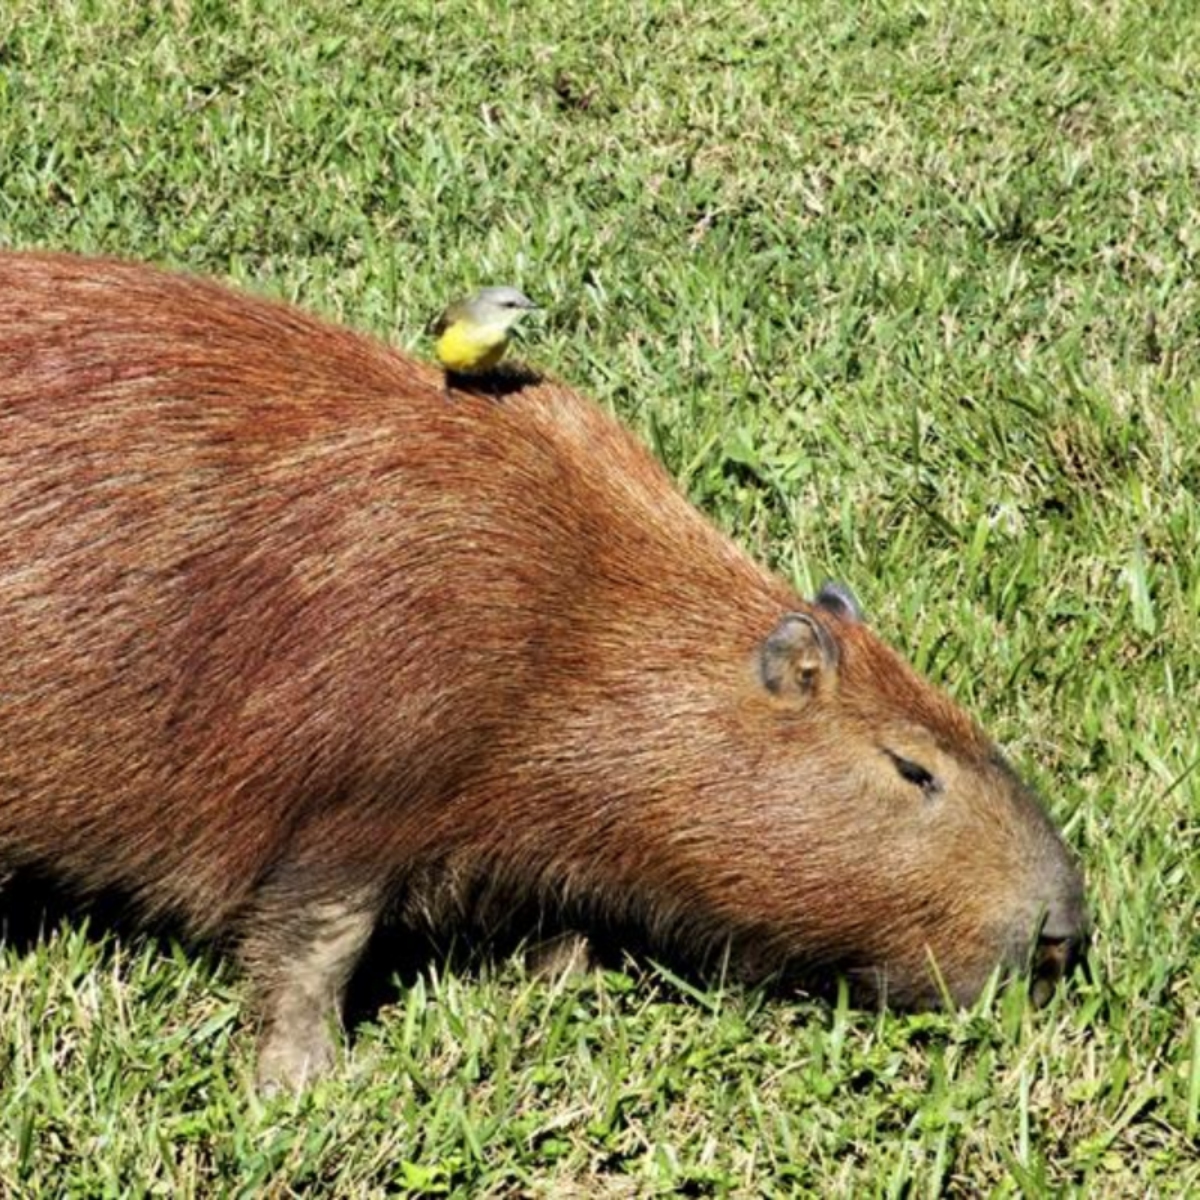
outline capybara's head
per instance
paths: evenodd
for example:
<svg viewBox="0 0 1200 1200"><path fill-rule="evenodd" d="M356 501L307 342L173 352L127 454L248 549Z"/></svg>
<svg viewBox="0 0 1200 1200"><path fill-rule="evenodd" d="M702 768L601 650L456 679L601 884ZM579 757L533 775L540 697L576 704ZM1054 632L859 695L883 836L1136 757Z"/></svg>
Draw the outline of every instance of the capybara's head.
<svg viewBox="0 0 1200 1200"><path fill-rule="evenodd" d="M827 584L810 612L787 615L763 643L758 658L757 724L770 727L779 761L778 798L772 814L781 842L804 850L779 864L792 874L776 884L790 898L803 958L828 956L861 992L903 1005L929 1003L944 994L958 1002L973 1000L997 965L1034 968L1036 996L1064 972L1076 954L1085 929L1081 876L1042 809L993 744L961 710L923 680L868 629L847 590ZM788 762L788 744L804 749Z"/></svg>

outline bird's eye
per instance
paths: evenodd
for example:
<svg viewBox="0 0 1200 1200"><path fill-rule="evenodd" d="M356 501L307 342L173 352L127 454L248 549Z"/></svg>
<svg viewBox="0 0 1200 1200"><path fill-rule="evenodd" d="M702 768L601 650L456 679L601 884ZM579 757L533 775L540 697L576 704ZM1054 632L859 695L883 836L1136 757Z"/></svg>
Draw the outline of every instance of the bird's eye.
<svg viewBox="0 0 1200 1200"><path fill-rule="evenodd" d="M943 791L943 784L935 775L922 765L912 760L903 757L889 750L885 750L902 779L919 788L927 796L935 795Z"/></svg>

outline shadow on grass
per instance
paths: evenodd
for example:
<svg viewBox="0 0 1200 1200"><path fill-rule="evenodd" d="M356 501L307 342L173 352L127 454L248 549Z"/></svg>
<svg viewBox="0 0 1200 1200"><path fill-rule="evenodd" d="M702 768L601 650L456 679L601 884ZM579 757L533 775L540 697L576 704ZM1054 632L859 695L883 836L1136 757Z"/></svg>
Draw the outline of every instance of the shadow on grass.
<svg viewBox="0 0 1200 1200"><path fill-rule="evenodd" d="M84 894L61 884L33 869L21 868L0 882L0 941L19 954L28 954L50 938L63 925L77 925L86 920L98 943L112 936L121 940L132 940L147 934L163 937L179 937L182 931L168 922L148 922L137 917L136 908L127 897L115 892Z"/></svg>

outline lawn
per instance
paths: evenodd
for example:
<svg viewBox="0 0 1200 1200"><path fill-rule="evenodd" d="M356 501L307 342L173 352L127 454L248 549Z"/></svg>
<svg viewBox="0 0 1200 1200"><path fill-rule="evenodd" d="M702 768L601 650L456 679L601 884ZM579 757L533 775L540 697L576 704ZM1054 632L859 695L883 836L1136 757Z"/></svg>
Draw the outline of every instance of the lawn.
<svg viewBox="0 0 1200 1200"><path fill-rule="evenodd" d="M447 298L482 282L513 282L547 306L524 330L521 354L611 408L653 446L697 506L806 593L828 575L851 583L880 632L976 713L1039 789L1084 864L1095 927L1090 969L1038 1012L1015 989L986 996L972 1011L913 1016L871 1013L672 977L649 963L547 982L514 960L430 966L394 985L354 1031L343 1070L296 1101L255 1099L244 986L230 963L159 939L57 913L0 949L0 1194L15 1196L545 1195L1179 1195L1200 1190L1200 10L1189 2L740 1L392 2L9 0L0 13L0 244L106 252L171 264L270 292L428 355L424 326Z"/></svg>

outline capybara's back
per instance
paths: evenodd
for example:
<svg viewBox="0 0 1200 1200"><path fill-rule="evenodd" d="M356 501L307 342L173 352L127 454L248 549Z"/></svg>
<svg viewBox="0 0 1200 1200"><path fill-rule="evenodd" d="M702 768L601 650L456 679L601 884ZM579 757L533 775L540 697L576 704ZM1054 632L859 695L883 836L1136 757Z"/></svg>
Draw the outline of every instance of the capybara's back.
<svg viewBox="0 0 1200 1200"><path fill-rule="evenodd" d="M621 921L700 966L724 955L744 973L819 982L843 973L862 996L906 1004L974 997L995 968L1033 962L1047 980L1063 972L1084 929L1080 876L1042 811L977 727L872 634L845 589L830 586L808 603L760 569L681 497L651 455L600 409L558 385L524 386L503 397L443 393L440 376L384 346L284 307L143 267L64 256L3 254L0 273L0 864L38 866L83 889L118 888L146 915L172 915L195 935L230 938L256 983L265 1015L261 1076L295 1085L330 1057L328 1021L367 938L384 909L434 924L458 920L478 897L498 895L577 925Z"/></svg>

